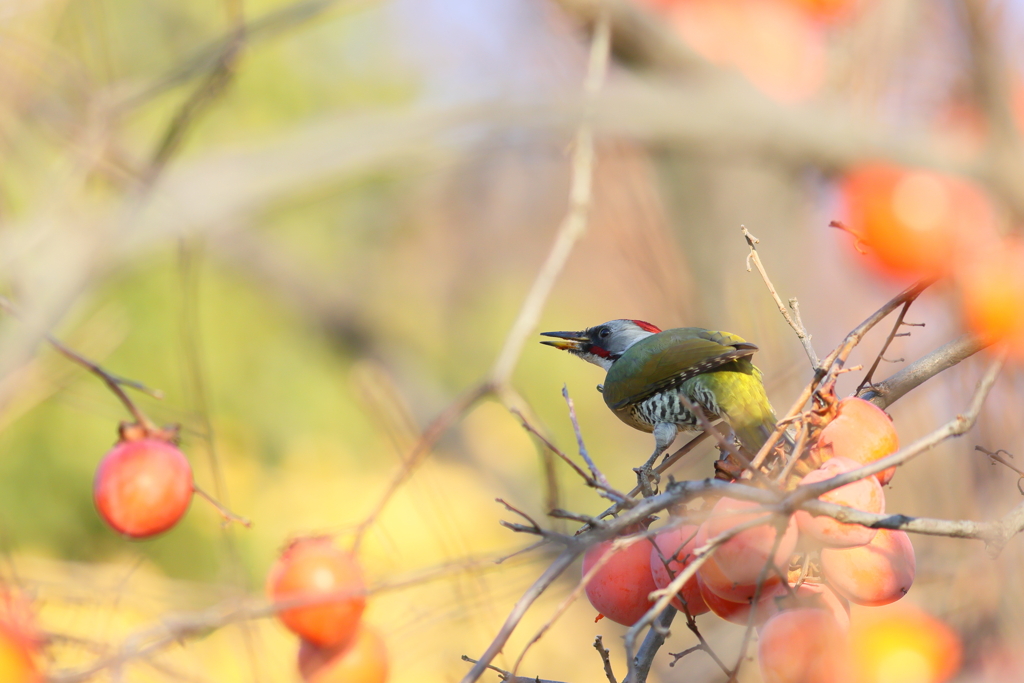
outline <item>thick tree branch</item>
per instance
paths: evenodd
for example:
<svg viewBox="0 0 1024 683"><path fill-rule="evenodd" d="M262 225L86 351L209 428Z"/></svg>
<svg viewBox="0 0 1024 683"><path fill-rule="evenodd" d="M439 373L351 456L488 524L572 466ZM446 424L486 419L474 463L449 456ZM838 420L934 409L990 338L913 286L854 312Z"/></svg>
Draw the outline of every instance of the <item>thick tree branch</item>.
<svg viewBox="0 0 1024 683"><path fill-rule="evenodd" d="M622 683L646 683L649 672L655 656L669 635L668 631L678 611L670 604L659 616L651 626L633 662L633 679L628 674Z"/></svg>
<svg viewBox="0 0 1024 683"><path fill-rule="evenodd" d="M921 134L889 130L877 123L866 123L851 112L823 102L794 106L778 104L731 71L711 65L693 53L664 21L631 0L556 0L563 10L585 23L601 8L606 8L612 19L612 44L617 53L641 68L669 77L671 82L625 92L609 92L598 113L605 126L652 141L673 142L710 154L759 154L776 162L816 165L829 170L839 170L867 160L886 159L899 164L923 167L976 178L1002 197L1018 217L1024 215L1024 172L1018 159L1007 153L966 157L937 152L950 146ZM679 84L679 75L691 76L682 88ZM979 0L967 0L978 7L989 6Z"/></svg>
<svg viewBox="0 0 1024 683"><path fill-rule="evenodd" d="M971 334L966 334L942 346L886 379L866 388L858 395L884 409L929 379L961 362L991 344Z"/></svg>

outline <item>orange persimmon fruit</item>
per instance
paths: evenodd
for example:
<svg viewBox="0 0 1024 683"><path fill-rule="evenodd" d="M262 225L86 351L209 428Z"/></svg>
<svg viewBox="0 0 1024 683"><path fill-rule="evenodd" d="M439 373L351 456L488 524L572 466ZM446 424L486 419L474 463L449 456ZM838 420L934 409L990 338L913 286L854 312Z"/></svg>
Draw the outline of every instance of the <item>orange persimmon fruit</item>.
<svg viewBox="0 0 1024 683"><path fill-rule="evenodd" d="M674 578L690 564L696 545L696 538L698 527L691 525L682 525L662 532L653 538L655 547L651 548L650 562L652 577L657 588L662 589L668 586ZM707 612L708 608L702 597L694 574L683 586L671 604L680 611L688 611L690 615L695 616ZM687 605L684 610L683 601Z"/></svg>
<svg viewBox="0 0 1024 683"><path fill-rule="evenodd" d="M846 209L848 228L866 248L873 264L881 273L898 278L939 277L950 273L958 261L968 259L971 254L995 239L995 212L986 194L969 181L923 169L912 169L885 163L865 163L849 170L839 184Z"/></svg>
<svg viewBox="0 0 1024 683"><path fill-rule="evenodd" d="M912 585L916 570L915 551L907 533L899 530L880 529L873 539L864 546L849 548L824 548L820 555L823 575L835 591L855 604L867 606L879 606L891 603L903 597Z"/></svg>
<svg viewBox="0 0 1024 683"><path fill-rule="evenodd" d="M360 565L351 553L337 548L330 537L319 536L296 539L287 546L268 573L266 588L269 599L275 602L300 601L309 600L310 604L291 607L281 610L278 615L283 624L290 630L318 647L343 647L357 632L365 605L365 586Z"/></svg>
<svg viewBox="0 0 1024 683"><path fill-rule="evenodd" d="M183 517L191 502L194 490L193 475L189 462L174 444L155 438L142 438L121 441L104 456L96 471L93 490L96 509L107 524L120 533L134 539L148 538L169 530Z"/></svg>
<svg viewBox="0 0 1024 683"><path fill-rule="evenodd" d="M589 548L583 556L582 573L585 578L606 554L611 552L586 584L585 591L592 606L602 615L620 624L629 625L635 624L652 605L648 597L651 592L657 589L651 570L652 542L646 538L634 541L631 545L613 550L613 540L605 541ZM635 534L636 528L629 531Z"/></svg>
<svg viewBox="0 0 1024 683"><path fill-rule="evenodd" d="M387 681L389 668L387 650L383 640L377 631L363 624L349 642L339 647L321 648L305 640L301 641L298 657L298 668L303 680L309 683L383 683Z"/></svg>
<svg viewBox="0 0 1024 683"><path fill-rule="evenodd" d="M795 548L799 535L795 520L791 516L784 524L781 538L776 547L776 537L780 530L776 526L777 519L755 511L761 506L757 503L722 497L713 507L711 515L703 526L707 538L712 538L729 530L737 525L752 521L759 517L764 517L764 523L742 531L722 543L715 551L713 558L724 575L737 584L752 585L756 583L767 561L772 561L783 573L788 566L788 561ZM776 576L776 572L768 571L767 576Z"/></svg>
<svg viewBox="0 0 1024 683"><path fill-rule="evenodd" d="M767 621L760 629L758 649L760 669L765 683L841 683L847 681L848 660L845 633L829 611L812 608L798 608L780 612Z"/></svg>
<svg viewBox="0 0 1024 683"><path fill-rule="evenodd" d="M836 418L824 427L812 449L812 456L823 462L835 457L845 458L865 465L898 451L899 445L898 436L891 419L883 410L872 403L857 397L847 397L838 402ZM895 466L874 475L883 486L889 482L896 471Z"/></svg>
<svg viewBox="0 0 1024 683"><path fill-rule="evenodd" d="M803 509L793 514L802 535L824 546L844 548L865 545L875 537L878 530L856 524L841 522L831 517L822 515L816 517ZM883 490L875 477L870 476L831 490L819 496L819 500L873 513L882 513L885 509L885 499ZM835 457L826 461L817 469L810 472L800 481L800 485L807 485L827 480L861 467L860 463L844 458Z"/></svg>
<svg viewBox="0 0 1024 683"><path fill-rule="evenodd" d="M850 629L850 661L854 680L858 683L941 683L950 679L959 670L962 654L962 646L958 635L945 623L917 607L902 603L891 607L859 611Z"/></svg>

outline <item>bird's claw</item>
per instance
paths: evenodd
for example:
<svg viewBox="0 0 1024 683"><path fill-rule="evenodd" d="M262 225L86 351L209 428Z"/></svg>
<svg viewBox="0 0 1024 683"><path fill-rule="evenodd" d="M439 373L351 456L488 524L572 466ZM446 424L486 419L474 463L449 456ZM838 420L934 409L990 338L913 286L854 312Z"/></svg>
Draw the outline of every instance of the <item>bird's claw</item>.
<svg viewBox="0 0 1024 683"><path fill-rule="evenodd" d="M650 462L641 467L632 469L637 475L638 485L644 497L649 497L657 494L657 487L660 480L660 474L655 471Z"/></svg>

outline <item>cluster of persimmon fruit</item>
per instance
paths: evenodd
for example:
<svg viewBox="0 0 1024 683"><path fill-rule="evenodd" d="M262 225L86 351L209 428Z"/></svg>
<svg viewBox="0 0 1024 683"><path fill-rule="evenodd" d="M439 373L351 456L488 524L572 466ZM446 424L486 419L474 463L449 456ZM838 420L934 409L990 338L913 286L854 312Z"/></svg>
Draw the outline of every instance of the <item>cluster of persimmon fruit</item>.
<svg viewBox="0 0 1024 683"><path fill-rule="evenodd" d="M735 624L759 628L759 659L764 680L770 683L879 683L879 672L863 670L881 658L863 655L851 656L850 604L873 607L891 604L906 595L915 578L916 560L910 537L901 530L875 529L800 510L788 517L768 514L758 503L724 497L702 500L700 509L674 509L662 530L654 534L644 528L628 529L626 540L606 541L587 550L583 563L587 597L600 614L623 625L634 625L651 607L650 593L668 587L675 577L697 559L697 550L737 527L744 528L704 555L694 575L682 586L670 604L693 617L709 612ZM809 422L815 434L810 447L780 483L788 490L827 480L883 458L898 449L898 436L889 416L874 404L854 396L838 400L830 389L825 391ZM893 467L821 494L819 500L877 514L885 511L884 485L895 475ZM935 676L915 679L927 683L937 683L956 671L948 662L935 667ZM957 637L940 624L934 631L955 643ZM896 639L882 646L901 647L904 640ZM938 648L947 659L953 647Z"/></svg>

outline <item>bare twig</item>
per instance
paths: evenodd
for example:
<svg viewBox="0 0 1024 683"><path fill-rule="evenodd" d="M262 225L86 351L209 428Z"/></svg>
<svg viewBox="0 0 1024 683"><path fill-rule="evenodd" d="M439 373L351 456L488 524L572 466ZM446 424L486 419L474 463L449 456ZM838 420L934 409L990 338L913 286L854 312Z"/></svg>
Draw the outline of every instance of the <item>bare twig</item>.
<svg viewBox="0 0 1024 683"><path fill-rule="evenodd" d="M973 335L966 334L948 343L884 380L869 386L857 395L867 400L884 409L909 392L929 379L985 348L991 343Z"/></svg>
<svg viewBox="0 0 1024 683"><path fill-rule="evenodd" d="M586 230L592 199L594 156L594 135L591 127L589 106L603 85L608 66L610 37L610 23L606 14L602 14L595 27L584 86L584 108L583 117L576 134L572 158L569 209L556 233L555 242L521 306L520 310L490 373L490 381L497 386L507 383L528 337L537 325L544 305L576 242Z"/></svg>
<svg viewBox="0 0 1024 683"><path fill-rule="evenodd" d="M631 505L631 499L617 491L609 485L606 478L601 474L601 482L580 467L562 451L553 444L547 438L531 425L518 409L513 408L509 409L519 420L524 429L538 438L547 450L553 453L570 466L584 481L587 485L598 490L605 496L619 504L627 506ZM575 416L570 405L570 413L573 419L574 427L578 429L578 425L575 421ZM590 472L600 475L601 473L594 467ZM582 437L579 437L581 446L581 453L586 453L582 446Z"/></svg>
<svg viewBox="0 0 1024 683"><path fill-rule="evenodd" d="M603 0L555 0L565 11L585 22L595 24L605 12L609 15L612 27L611 46L614 53L627 63L638 64L677 74L684 73L695 75L713 70L710 64L678 37L667 23L635 2L622 1L610 2Z"/></svg>
<svg viewBox="0 0 1024 683"><path fill-rule="evenodd" d="M807 445L810 434L807 422L804 420L800 427L796 441L792 452L789 456L789 459L775 480L780 486L785 487L787 480L799 462Z"/></svg>
<svg viewBox="0 0 1024 683"><path fill-rule="evenodd" d="M857 524L871 528L900 530L923 535L980 540L984 542L993 556L998 555L1009 539L1024 530L1024 503L1019 504L1000 519L984 522L977 522L969 520L950 520L909 516L900 514L887 514L871 513L819 501L808 501L801 504L801 508L817 515L825 515L843 522Z"/></svg>
<svg viewBox="0 0 1024 683"><path fill-rule="evenodd" d="M841 221L837 220L831 220L827 227L838 229L851 235L854 239L854 246L858 253L864 255L868 253L865 242L861 234Z"/></svg>
<svg viewBox="0 0 1024 683"><path fill-rule="evenodd" d="M501 680L505 683L562 683L560 682L547 679L543 679L538 676L534 677L519 676L507 671L491 665L487 665L487 669L497 672ZM460 658L465 662L477 664L479 660L475 660L465 655Z"/></svg>
<svg viewBox="0 0 1024 683"><path fill-rule="evenodd" d="M690 614L687 619L687 627L697 638L699 642L696 648L705 651L719 667L726 676L730 675L729 669L721 659L715 652L699 630L694 617ZM691 648L678 655L673 655L674 659L669 666L674 666L678 661L682 657L695 648Z"/></svg>
<svg viewBox="0 0 1024 683"><path fill-rule="evenodd" d="M998 463L1003 465L1019 475L1017 486L1021 494L1024 495L1024 471L1008 461L1003 455L1013 458L1013 454L1003 449L999 449L996 451L990 451L980 446L975 446L975 450L984 453L992 460L993 464Z"/></svg>
<svg viewBox="0 0 1024 683"><path fill-rule="evenodd" d="M575 560L585 550L582 544L569 544L516 603L499 632L481 657L466 675L461 679L462 683L472 683L478 680L494 658L502 649L526 612L533 603Z"/></svg>
<svg viewBox="0 0 1024 683"><path fill-rule="evenodd" d="M603 568L617 554L637 543L645 543L653 545L647 532L627 537L617 538L589 569L571 593L562 601L549 618L526 644L514 663L511 671L515 675L530 648L540 640L543 636L580 596L589 584Z"/></svg>
<svg viewBox="0 0 1024 683"><path fill-rule="evenodd" d="M593 644L598 653L601 658L605 675L609 683L618 683L613 671L609 655L609 650L604 647L602 637L601 635L597 635Z"/></svg>
<svg viewBox="0 0 1024 683"><path fill-rule="evenodd" d="M872 381L874 373L880 363L885 360L884 355L893 341L898 335L898 333L903 324L904 319L910 307L913 303L914 299L910 299L903 306L892 329L875 359L868 371L857 388L855 392L859 394L864 388L872 386Z"/></svg>
<svg viewBox="0 0 1024 683"><path fill-rule="evenodd" d="M576 416L573 402L568 393L567 387L563 384L562 395L567 405L570 418L577 441L580 456L586 463L590 471L592 480L596 483L597 487L603 490L611 490L610 484L604 474L598 469L596 465L590 457L585 445L580 427ZM619 500L626 499L622 494L616 493Z"/></svg>
<svg viewBox="0 0 1024 683"><path fill-rule="evenodd" d="M496 498L495 501L499 503L509 511L525 519L532 528L537 530L538 534L541 530L541 528L532 517L523 511L513 506L503 499L501 498Z"/></svg>
<svg viewBox="0 0 1024 683"><path fill-rule="evenodd" d="M51 334L47 333L43 336L49 344L62 355L100 378L109 389L121 402L141 427L151 429L155 426L135 404L122 388L126 386L158 398L162 398L162 392L149 389L141 383L112 374L97 363L92 361L70 348ZM4 297L0 296L0 308L13 317L17 317L17 312L13 304Z"/></svg>
<svg viewBox="0 0 1024 683"><path fill-rule="evenodd" d="M359 525L353 543L353 549L358 549L366 532L376 521L399 488L411 475L448 428L480 400L490 393L491 387L486 384L482 384L467 392L451 404L436 418L428 425L374 507Z"/></svg>
<svg viewBox="0 0 1024 683"><path fill-rule="evenodd" d="M252 522L248 519L233 512L220 502L193 482L193 491L212 505L218 513L222 516L226 523L237 523L247 528L251 528Z"/></svg>
<svg viewBox="0 0 1024 683"><path fill-rule="evenodd" d="M798 306L796 298L789 299L797 318L790 315L778 294L767 273L759 257L756 247L759 240L751 234L745 226L741 226L741 231L750 249L747 259L747 272L751 270L751 262L756 267L778 308L786 321L796 334L806 353L811 363L812 370L817 371L819 366L819 359L811 343L811 337L807 332L799 318Z"/></svg>
<svg viewBox="0 0 1024 683"><path fill-rule="evenodd" d="M660 475L710 436L710 432L703 430L671 455L663 460L661 464L654 468L655 472ZM622 510L624 505L615 504L604 511L597 516L598 519L603 519ZM626 494L627 499L633 499L642 491L641 486L638 484ZM578 533L582 533L588 530L589 526L584 526ZM716 427L714 431L718 431Z"/></svg>

